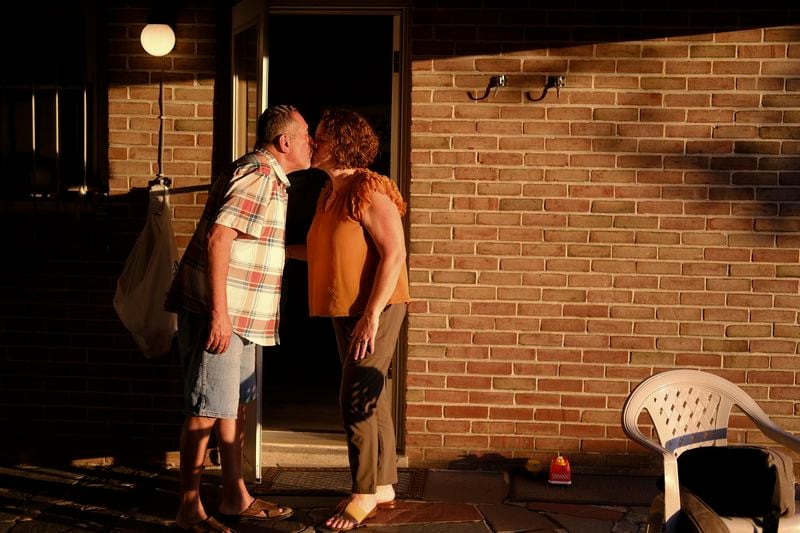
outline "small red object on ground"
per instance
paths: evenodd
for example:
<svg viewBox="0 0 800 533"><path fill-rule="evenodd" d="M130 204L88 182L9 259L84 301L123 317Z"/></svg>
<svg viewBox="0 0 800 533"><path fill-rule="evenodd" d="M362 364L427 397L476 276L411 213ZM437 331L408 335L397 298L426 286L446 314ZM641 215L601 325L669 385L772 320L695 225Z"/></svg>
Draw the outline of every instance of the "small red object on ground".
<svg viewBox="0 0 800 533"><path fill-rule="evenodd" d="M554 484L570 485L572 483L571 478L571 468L568 459L559 453L556 457L551 460L548 481L549 483Z"/></svg>

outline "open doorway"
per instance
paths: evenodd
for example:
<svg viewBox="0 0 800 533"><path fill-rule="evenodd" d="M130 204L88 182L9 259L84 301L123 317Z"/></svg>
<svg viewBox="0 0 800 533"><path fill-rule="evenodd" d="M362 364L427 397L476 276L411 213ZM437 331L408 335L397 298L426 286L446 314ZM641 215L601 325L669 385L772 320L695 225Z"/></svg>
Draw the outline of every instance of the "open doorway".
<svg viewBox="0 0 800 533"><path fill-rule="evenodd" d="M394 49L394 20L392 15L356 14L351 13L319 14L270 12L267 29L268 75L267 99L269 104L288 103L298 107L314 132L322 110L329 107L348 107L361 113L369 120L381 138L381 153L372 169L391 176L391 161ZM285 268L281 300L280 346L263 349L262 428L266 430L330 433L343 433L338 404L340 368L334 334L329 318L309 317L307 302L307 269L304 262L289 260ZM290 174L286 244L304 243L319 193L328 177L314 169Z"/></svg>

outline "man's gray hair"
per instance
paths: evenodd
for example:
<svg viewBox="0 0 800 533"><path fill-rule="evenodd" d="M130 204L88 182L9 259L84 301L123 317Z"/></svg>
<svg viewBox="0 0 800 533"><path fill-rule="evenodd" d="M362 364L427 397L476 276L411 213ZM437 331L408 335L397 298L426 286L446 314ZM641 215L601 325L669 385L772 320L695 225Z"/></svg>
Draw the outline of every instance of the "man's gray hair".
<svg viewBox="0 0 800 533"><path fill-rule="evenodd" d="M267 108L260 116L257 121L256 142L256 147L263 147L276 141L277 137L281 134L287 132L287 128L294 120L293 114L298 111L296 107L289 105L274 105Z"/></svg>

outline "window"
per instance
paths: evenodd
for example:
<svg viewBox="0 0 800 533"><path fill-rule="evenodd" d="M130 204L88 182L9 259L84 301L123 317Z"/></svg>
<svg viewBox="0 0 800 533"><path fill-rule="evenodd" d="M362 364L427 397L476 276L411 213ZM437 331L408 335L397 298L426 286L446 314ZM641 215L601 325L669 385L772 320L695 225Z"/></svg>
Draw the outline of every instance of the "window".
<svg viewBox="0 0 800 533"><path fill-rule="evenodd" d="M0 43L4 52L4 67L0 73L0 198L10 200L30 198L45 199L58 199L100 188L97 160L98 128L97 105L96 14L93 2L56 2L49 0L35 3L35 8L22 8L0 21Z"/></svg>

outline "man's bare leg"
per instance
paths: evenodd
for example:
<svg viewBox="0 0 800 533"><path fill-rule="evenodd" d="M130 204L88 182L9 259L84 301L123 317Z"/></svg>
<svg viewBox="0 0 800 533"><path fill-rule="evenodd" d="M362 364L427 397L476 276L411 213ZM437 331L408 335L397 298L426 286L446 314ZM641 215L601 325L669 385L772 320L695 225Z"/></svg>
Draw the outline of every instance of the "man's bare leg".
<svg viewBox="0 0 800 533"><path fill-rule="evenodd" d="M180 499L176 522L179 527L187 528L206 519L207 515L200 498L200 486L209 439L212 430L218 419L188 415L182 427L180 442Z"/></svg>
<svg viewBox="0 0 800 533"><path fill-rule="evenodd" d="M241 467L245 425L244 421L245 411L244 406L239 406L237 419L220 419L217 429L217 433L221 467L222 481L222 497L219 510L224 514L237 514L248 507L255 500L249 493L244 481Z"/></svg>
<svg viewBox="0 0 800 533"><path fill-rule="evenodd" d="M219 511L223 514L235 515L248 508L255 499L249 492L244 481L242 471L242 452L245 434L245 405L240 405L237 420L220 419L217 427L218 445L219 446L223 488ZM266 517L266 513L263 511L258 514Z"/></svg>

